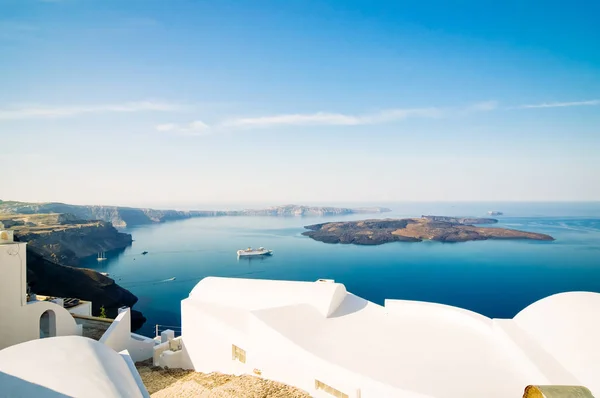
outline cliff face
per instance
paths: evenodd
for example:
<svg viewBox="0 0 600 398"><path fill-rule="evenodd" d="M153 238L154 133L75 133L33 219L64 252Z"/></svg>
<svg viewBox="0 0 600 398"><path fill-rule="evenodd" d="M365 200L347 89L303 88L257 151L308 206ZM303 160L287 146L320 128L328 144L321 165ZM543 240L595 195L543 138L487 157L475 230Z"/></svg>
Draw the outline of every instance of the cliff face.
<svg viewBox="0 0 600 398"><path fill-rule="evenodd" d="M46 259L33 248L28 245L27 252L27 280L32 292L52 296L78 298L92 302L92 311L94 315L99 315L100 307L104 306L109 317L116 317L118 308L124 306L133 307L138 300L132 293L116 284L114 280L95 271L87 269L62 266ZM140 312L132 310L132 329L137 330L146 320Z"/></svg>
<svg viewBox="0 0 600 398"><path fill-rule="evenodd" d="M117 285L114 280L93 270L70 267L79 265L81 259L99 252L125 248L132 243L131 235L118 232L111 224L101 221L78 220L73 214L26 214L12 216L0 215L0 222L12 223L16 241L27 241L27 280L32 292L52 296L77 298L92 301L92 310L94 315L99 315L100 307L104 306L109 317L116 317L118 308L124 306L132 307L137 301L137 297L127 290ZM132 326L135 331L146 321L139 311L132 311Z"/></svg>
<svg viewBox="0 0 600 398"><path fill-rule="evenodd" d="M131 244L132 238L130 234L120 233L109 223L101 221L88 221L76 220L72 215L53 215L56 221L52 224L46 219L44 224L39 223L42 216L31 215L22 217L27 226L14 227L16 235L20 240L28 242L28 246L44 257L59 264L73 266L80 266L80 259L97 254L98 252L125 248Z"/></svg>
<svg viewBox="0 0 600 398"><path fill-rule="evenodd" d="M351 214L358 214L379 213L391 210L379 207L359 208L315 207L293 205L277 206L264 209L253 209L226 211L218 211L208 210L204 211L196 210L191 211L163 210L109 206L90 206L72 205L60 203L32 203L8 201L0 202L0 214L31 214L66 213L73 214L75 218L85 220L101 220L110 223L116 227L122 228L128 226L141 225L199 217L238 216L327 216Z"/></svg>

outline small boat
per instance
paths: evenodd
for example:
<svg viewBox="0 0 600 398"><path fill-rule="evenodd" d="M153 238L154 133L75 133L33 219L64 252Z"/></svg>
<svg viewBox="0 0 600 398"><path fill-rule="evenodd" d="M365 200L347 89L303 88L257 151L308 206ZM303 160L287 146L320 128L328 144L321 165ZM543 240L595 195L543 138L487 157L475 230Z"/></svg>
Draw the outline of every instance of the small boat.
<svg viewBox="0 0 600 398"><path fill-rule="evenodd" d="M250 247L244 250L238 250L237 253L238 257L247 256L265 256L272 255L273 251L261 247L257 249L253 249Z"/></svg>
<svg viewBox="0 0 600 398"><path fill-rule="evenodd" d="M148 254L148 251L144 251L140 254L144 255Z"/></svg>
<svg viewBox="0 0 600 398"><path fill-rule="evenodd" d="M100 274L104 276L109 277L109 273L107 272L100 272Z"/></svg>
<svg viewBox="0 0 600 398"><path fill-rule="evenodd" d="M105 257L105 252L99 252L98 254L97 261L102 261L107 260L106 255Z"/></svg>

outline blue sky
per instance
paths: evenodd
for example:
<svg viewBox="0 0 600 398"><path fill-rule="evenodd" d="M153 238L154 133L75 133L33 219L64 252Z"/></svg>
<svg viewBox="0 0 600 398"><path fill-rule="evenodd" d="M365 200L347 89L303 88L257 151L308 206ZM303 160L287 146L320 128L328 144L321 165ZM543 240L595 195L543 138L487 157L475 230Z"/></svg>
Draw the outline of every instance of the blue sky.
<svg viewBox="0 0 600 398"><path fill-rule="evenodd" d="M0 0L0 159L12 171L1 176L0 199L161 206L224 202L260 202L276 204L295 202L513 200L600 200L600 24L600 2L590 1L548 2L430 1L316 1Z"/></svg>

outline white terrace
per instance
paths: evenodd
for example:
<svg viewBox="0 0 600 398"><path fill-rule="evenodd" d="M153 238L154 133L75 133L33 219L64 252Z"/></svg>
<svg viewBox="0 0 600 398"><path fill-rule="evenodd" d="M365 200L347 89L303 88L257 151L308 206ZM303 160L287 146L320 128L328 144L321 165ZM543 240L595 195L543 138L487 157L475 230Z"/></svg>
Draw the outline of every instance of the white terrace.
<svg viewBox="0 0 600 398"><path fill-rule="evenodd" d="M432 303L388 299L383 307L346 292L344 285L328 280L301 282L221 278L208 277L199 282L182 304L182 348L178 361L172 353L163 361L172 366L189 367L202 372L244 373L253 374L299 387L316 395L364 398L373 397L520 397L529 384L584 385L600 396L600 293L572 292L551 296L529 306L512 319L491 319L464 309Z"/></svg>

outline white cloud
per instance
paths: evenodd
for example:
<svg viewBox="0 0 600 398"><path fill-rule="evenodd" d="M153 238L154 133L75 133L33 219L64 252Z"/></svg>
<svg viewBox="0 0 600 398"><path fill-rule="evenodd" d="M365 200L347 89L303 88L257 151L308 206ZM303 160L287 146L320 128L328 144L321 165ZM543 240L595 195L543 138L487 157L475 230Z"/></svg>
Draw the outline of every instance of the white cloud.
<svg viewBox="0 0 600 398"><path fill-rule="evenodd" d="M315 125L334 125L345 126L377 124L396 121L412 117L420 117L429 118L442 117L444 110L437 108L425 108L417 109L395 109L385 110L373 113L356 115L337 113L320 112L308 114L287 114L233 119L223 122L220 126L227 127L240 128L259 127Z"/></svg>
<svg viewBox="0 0 600 398"><path fill-rule="evenodd" d="M169 123L165 124L161 124L156 126L156 130L163 132L173 131L174 130L178 128L178 125L173 123Z"/></svg>
<svg viewBox="0 0 600 398"><path fill-rule="evenodd" d="M311 114L287 114L268 116L253 117L232 119L224 122L222 125L226 127L265 127L277 125L353 125L360 124L359 117L335 113L318 112Z"/></svg>
<svg viewBox="0 0 600 398"><path fill-rule="evenodd" d="M181 135L195 136L208 134L211 132L211 128L205 123L199 120L197 120L185 125L181 125L173 123L160 124L155 127L157 131L164 132L169 132Z"/></svg>
<svg viewBox="0 0 600 398"><path fill-rule="evenodd" d="M234 118L218 123L211 127L200 121L193 122L186 125L179 125L171 123L156 125L157 131L169 132L167 131L190 135L203 135L210 131L252 128L264 128L282 126L348 126L371 125L395 122L410 118L439 118L460 115L466 112L489 111L497 109L497 103L493 101L488 101L461 108L441 108L435 107L421 108L389 109L370 113L356 114L333 113L327 112L282 114L276 115Z"/></svg>
<svg viewBox="0 0 600 398"><path fill-rule="evenodd" d="M198 120L190 123L188 127L191 130L198 131L205 130L209 129L209 126L203 122Z"/></svg>
<svg viewBox="0 0 600 398"><path fill-rule="evenodd" d="M141 102L134 102L115 104L109 104L85 106L28 106L4 108L0 108L0 120L32 119L45 118L60 118L77 116L82 114L97 113L111 113L109 112L123 113L157 111L175 111L183 109L181 105L161 102L143 101Z"/></svg>
<svg viewBox="0 0 600 398"><path fill-rule="evenodd" d="M600 105L600 100L587 100L589 101L566 102L561 102L547 103L528 105L522 105L517 108L523 109L540 108L570 107L581 106L587 106Z"/></svg>

